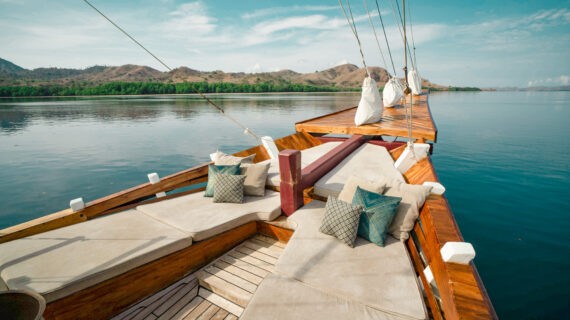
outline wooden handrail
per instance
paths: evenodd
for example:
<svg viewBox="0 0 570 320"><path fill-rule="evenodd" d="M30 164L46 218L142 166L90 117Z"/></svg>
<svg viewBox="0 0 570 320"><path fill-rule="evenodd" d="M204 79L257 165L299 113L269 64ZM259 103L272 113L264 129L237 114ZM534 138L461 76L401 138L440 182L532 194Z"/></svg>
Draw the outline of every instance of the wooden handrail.
<svg viewBox="0 0 570 320"><path fill-rule="evenodd" d="M87 204L84 209L74 212L70 209L63 210L59 212L26 222L15 226L0 230L0 243L6 242L37 234L78 223L118 211L117 208L127 209L127 205L135 206L139 203L151 197L156 193L165 191L169 191L203 182L207 175L208 163L161 178L161 181L155 184L145 183L135 187L98 199ZM160 198L161 201L166 198Z"/></svg>
<svg viewBox="0 0 570 320"><path fill-rule="evenodd" d="M431 195L422 208L419 219L414 228L414 234L418 243L414 243L412 236L406 243L417 271L421 279L425 268L429 266L434 278L441 302L441 311L435 302L431 286L425 291L428 296L428 302L433 315L440 313L445 319L498 319L495 311L474 264L465 265L444 262L440 251L444 244L451 241L464 241L445 196L439 196ZM419 162L404 175L408 182L414 184L421 184L426 181L439 182L429 156ZM421 249L425 257L427 264L422 261L418 254ZM422 278L422 284L427 287Z"/></svg>
<svg viewBox="0 0 570 320"><path fill-rule="evenodd" d="M164 177L156 184L145 183L101 198L88 203L84 209L74 212L70 208L13 226L0 230L0 243L6 242L37 234L78 223L109 214L135 207L142 204L161 201L191 193L195 191L186 191L156 199L152 199L157 192L168 192L207 181L208 162L201 165L172 174ZM294 148L300 150L321 144L316 138L305 132L300 132L275 140L278 149ZM270 158L262 146L258 146L233 154L237 156L247 156L255 153L254 162L259 162Z"/></svg>

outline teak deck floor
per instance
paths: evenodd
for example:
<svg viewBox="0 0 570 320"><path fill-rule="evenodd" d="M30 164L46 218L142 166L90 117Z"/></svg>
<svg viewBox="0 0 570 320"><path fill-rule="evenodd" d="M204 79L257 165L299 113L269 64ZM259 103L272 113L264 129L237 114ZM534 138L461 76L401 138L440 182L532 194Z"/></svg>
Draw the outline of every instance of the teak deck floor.
<svg viewBox="0 0 570 320"><path fill-rule="evenodd" d="M271 271L286 245L276 240L259 234L244 242L200 270L189 275L159 292L149 297L113 318L117 320L144 320L167 319L182 319L187 320L196 319L205 320L209 319L232 320L238 319L260 283ZM238 294L233 298L234 302L227 299L229 293ZM207 288L200 283L206 284Z"/></svg>
<svg viewBox="0 0 570 320"><path fill-rule="evenodd" d="M383 115L380 122L366 125L356 126L354 122L357 107L355 107L330 114L296 123L295 127L298 132L318 133L327 134L332 133L341 134L381 135L385 135L399 137L408 137L408 132L406 120L406 110L402 105L391 108L384 108ZM429 140L436 142L437 136L437 128L432 118L428 102L428 95L425 91L421 96L414 96L412 119L413 138Z"/></svg>

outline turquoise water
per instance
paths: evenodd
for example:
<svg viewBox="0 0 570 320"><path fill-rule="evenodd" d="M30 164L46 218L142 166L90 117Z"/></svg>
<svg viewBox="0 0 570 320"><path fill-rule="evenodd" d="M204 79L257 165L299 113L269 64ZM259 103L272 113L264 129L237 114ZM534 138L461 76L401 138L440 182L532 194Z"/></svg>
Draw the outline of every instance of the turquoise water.
<svg viewBox="0 0 570 320"><path fill-rule="evenodd" d="M505 319L567 318L570 313L570 198L567 194L570 190L570 93L481 92L477 93L432 93L430 103L439 131L433 160L464 238L473 243L477 252L476 264L499 316ZM163 176L203 163L217 148L228 153L242 150L256 143L231 123L195 97L117 97L69 99L0 100L0 229L66 208L70 199L81 197L88 201L146 182L146 173L156 172ZM358 103L359 94L281 94L277 95L230 95L214 97L231 114L259 135L283 136L294 132L294 122L341 109Z"/></svg>

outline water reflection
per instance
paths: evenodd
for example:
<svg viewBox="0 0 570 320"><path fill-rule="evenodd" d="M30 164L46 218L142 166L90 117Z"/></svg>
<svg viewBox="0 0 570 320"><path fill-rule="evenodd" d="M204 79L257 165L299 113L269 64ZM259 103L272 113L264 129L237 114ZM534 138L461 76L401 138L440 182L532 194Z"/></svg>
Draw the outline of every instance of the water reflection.
<svg viewBox="0 0 570 320"><path fill-rule="evenodd" d="M23 130L35 121L58 125L63 121L101 121L105 122L120 121L150 121L173 113L179 119L191 120L199 113L209 114L218 112L205 103L201 98L193 96L155 96L153 97L107 97L85 98L40 98L4 99L0 100L0 133L11 134ZM308 111L312 108L338 110L353 105L358 96L353 94L322 94L299 95L285 94L269 95L265 94L253 95L235 94L237 95L214 95L210 98L229 112L239 113L246 109L250 112L265 112L269 110L283 112L304 110Z"/></svg>

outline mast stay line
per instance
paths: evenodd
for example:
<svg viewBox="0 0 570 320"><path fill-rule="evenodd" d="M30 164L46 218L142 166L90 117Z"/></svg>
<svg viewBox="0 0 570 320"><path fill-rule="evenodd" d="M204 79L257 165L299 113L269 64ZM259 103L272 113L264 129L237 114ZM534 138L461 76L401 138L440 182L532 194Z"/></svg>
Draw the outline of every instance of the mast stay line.
<svg viewBox="0 0 570 320"><path fill-rule="evenodd" d="M184 80L184 83L190 86L191 89L196 92L199 96L205 100L212 106L229 119L244 130L244 134L248 134L258 141L262 139L255 134L237 120L230 115L226 113L224 109L219 106L214 102L197 89L188 81ZM99 14L140 47L144 50L162 65L168 70L173 71L169 66L156 56L140 43L133 37L104 14L99 10L92 4L87 0L82 0L87 4Z"/></svg>

